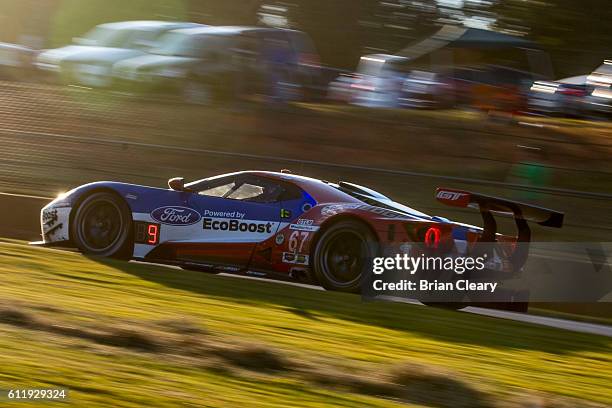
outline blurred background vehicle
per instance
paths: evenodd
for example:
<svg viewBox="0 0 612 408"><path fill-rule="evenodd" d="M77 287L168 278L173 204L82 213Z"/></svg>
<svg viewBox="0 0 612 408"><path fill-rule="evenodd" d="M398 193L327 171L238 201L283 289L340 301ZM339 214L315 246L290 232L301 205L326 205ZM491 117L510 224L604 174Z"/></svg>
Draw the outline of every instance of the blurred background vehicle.
<svg viewBox="0 0 612 408"><path fill-rule="evenodd" d="M44 51L39 54L36 61L36 66L42 73L46 73L53 80L58 80L64 83L100 88L109 87L112 83L112 65L121 60L145 54L148 49L155 46L157 39L166 32L175 29L199 26L194 23L154 21L126 21L98 25L82 37L73 39L74 44L59 48Z"/></svg>
<svg viewBox="0 0 612 408"><path fill-rule="evenodd" d="M403 84L399 96L399 106L406 108L447 108L452 107L454 102L452 86L448 78L445 78L442 74L431 72L415 70L411 72Z"/></svg>
<svg viewBox="0 0 612 408"><path fill-rule="evenodd" d="M585 101L588 110L591 114L605 118L612 118L612 60L605 60L603 64L586 77L586 83L592 87L591 92L586 96Z"/></svg>
<svg viewBox="0 0 612 408"><path fill-rule="evenodd" d="M7 80L20 80L31 79L33 72L33 61L36 55L36 51L28 47L16 44L6 43L0 43L0 79Z"/></svg>
<svg viewBox="0 0 612 408"><path fill-rule="evenodd" d="M588 114L587 98L593 87L583 83L577 83L565 82L568 80L561 80L557 82L537 81L530 87L528 107L530 111L541 114L563 116L579 118Z"/></svg>
<svg viewBox="0 0 612 408"><path fill-rule="evenodd" d="M362 55L356 73L356 78L352 86L354 93L352 100L355 105L370 107L379 107L394 108L399 107L399 99L402 86L408 75L409 71L400 63L409 61L406 58L384 54Z"/></svg>
<svg viewBox="0 0 612 408"><path fill-rule="evenodd" d="M302 100L318 90L321 75L319 71L318 56L311 41L304 32L270 28L220 26L192 28L172 31L160 38L158 46L150 50L149 54L121 61L113 66L113 75L120 87L133 90L170 92L179 94L185 101L204 104L217 100L235 99L259 93L283 100Z"/></svg>
<svg viewBox="0 0 612 408"><path fill-rule="evenodd" d="M597 117L610 119L612 116L612 91L611 87L594 87L590 94L588 94L585 98L586 109L588 110L589 114Z"/></svg>
<svg viewBox="0 0 612 408"><path fill-rule="evenodd" d="M454 69L446 75L451 78L452 87L454 94L453 99L456 106L469 107L486 112L493 111L516 113L526 110L528 103L528 96L529 86L537 79L542 77L533 72L502 65L485 64L479 66Z"/></svg>
<svg viewBox="0 0 612 408"><path fill-rule="evenodd" d="M612 62L607 60L590 74L576 76L555 81L536 81L532 86L529 93L529 110L541 114L567 116L581 118L606 118L612 116Z"/></svg>
<svg viewBox="0 0 612 408"><path fill-rule="evenodd" d="M358 105L374 107L405 108L428 107L432 108L465 107L488 111L500 111L515 112L525 109L529 85L535 80L547 77L550 66L546 53L535 43L515 36L482 29L446 26L442 26L438 31L422 40L408 45L393 55L385 54L371 54L362 56L355 74L355 79L351 85L354 93L348 98Z"/></svg>
<svg viewBox="0 0 612 408"><path fill-rule="evenodd" d="M589 85L608 87L612 86L612 60L605 60L602 65L595 69L591 74L587 76L586 81Z"/></svg>
<svg viewBox="0 0 612 408"><path fill-rule="evenodd" d="M347 104L352 102L354 90L353 87L357 80L357 75L352 73L342 73L329 83L327 93L327 101L334 103L340 103Z"/></svg>

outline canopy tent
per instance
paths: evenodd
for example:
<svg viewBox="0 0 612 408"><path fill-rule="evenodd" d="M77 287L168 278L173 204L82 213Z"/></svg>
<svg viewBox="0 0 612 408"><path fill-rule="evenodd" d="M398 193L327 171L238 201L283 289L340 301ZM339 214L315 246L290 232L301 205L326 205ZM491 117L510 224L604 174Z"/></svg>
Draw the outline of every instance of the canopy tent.
<svg viewBox="0 0 612 408"><path fill-rule="evenodd" d="M396 55L413 60L442 48L448 47L457 48L470 48L488 50L496 49L519 48L538 50L541 48L533 42L520 37L510 35L488 30L461 27L446 25L441 28L437 33L426 39L403 49L396 53Z"/></svg>

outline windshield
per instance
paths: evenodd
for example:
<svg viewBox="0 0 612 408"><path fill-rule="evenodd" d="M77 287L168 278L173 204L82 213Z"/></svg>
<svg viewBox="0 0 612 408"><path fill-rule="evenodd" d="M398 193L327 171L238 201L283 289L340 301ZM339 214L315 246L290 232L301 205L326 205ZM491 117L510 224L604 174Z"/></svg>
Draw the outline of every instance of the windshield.
<svg viewBox="0 0 612 408"><path fill-rule="evenodd" d="M104 27L96 27L82 38L78 42L84 45L93 46L117 48L136 48L143 42L154 42L159 35L159 30L120 29Z"/></svg>
<svg viewBox="0 0 612 408"><path fill-rule="evenodd" d="M612 75L612 64L604 64L597 68L595 72L596 74L607 75Z"/></svg>
<svg viewBox="0 0 612 408"><path fill-rule="evenodd" d="M161 37L158 47L150 51L153 54L169 56L199 57L203 56L207 50L214 48L218 41L215 36L207 35L196 35L177 32L171 32Z"/></svg>
<svg viewBox="0 0 612 408"><path fill-rule="evenodd" d="M96 27L84 36L82 42L86 43L87 45L105 47L121 47L127 44L129 40L134 33L132 30L127 30L115 29L104 27Z"/></svg>

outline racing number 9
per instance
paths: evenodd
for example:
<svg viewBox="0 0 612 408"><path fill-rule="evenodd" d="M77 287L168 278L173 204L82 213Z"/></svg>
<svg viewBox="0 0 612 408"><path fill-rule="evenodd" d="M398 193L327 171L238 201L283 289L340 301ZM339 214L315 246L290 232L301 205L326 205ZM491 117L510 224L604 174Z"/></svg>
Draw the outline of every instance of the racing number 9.
<svg viewBox="0 0 612 408"><path fill-rule="evenodd" d="M294 231L291 235L289 240L288 247L289 252L297 253L302 251L305 241L309 234L308 232L300 231Z"/></svg>
<svg viewBox="0 0 612 408"><path fill-rule="evenodd" d="M159 235L158 236L159 230L159 226L155 224L149 224L147 234L148 232L148 238L147 243L153 245L157 244Z"/></svg>
<svg viewBox="0 0 612 408"><path fill-rule="evenodd" d="M156 245L159 243L160 233L160 225L158 224L139 221L135 221L135 233L134 242L137 244Z"/></svg>

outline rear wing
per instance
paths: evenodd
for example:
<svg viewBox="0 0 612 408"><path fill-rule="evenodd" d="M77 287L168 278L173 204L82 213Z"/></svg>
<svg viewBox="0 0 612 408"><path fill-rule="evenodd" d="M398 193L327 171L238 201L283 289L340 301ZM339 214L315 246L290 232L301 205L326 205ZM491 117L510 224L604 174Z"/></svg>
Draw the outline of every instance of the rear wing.
<svg viewBox="0 0 612 408"><path fill-rule="evenodd" d="M445 188L438 188L436 192L436 199L445 204L452 206L478 209L481 213L485 211L512 216L516 219L521 219L527 221L534 222L542 226L560 228L563 226L564 213L559 212L541 207L500 198L464 191Z"/></svg>
<svg viewBox="0 0 612 408"><path fill-rule="evenodd" d="M492 214L510 215L513 216L518 229L518 242L529 242L531 234L527 221L534 222L540 225L550 227L561 228L563 224L564 213L532 205L495 197L459 190L444 188L438 188L436 192L436 199L441 202L451 206L467 208L473 208L479 210L483 218L484 224L484 230L481 239L482 241L491 242L496 241L497 224Z"/></svg>
<svg viewBox="0 0 612 408"><path fill-rule="evenodd" d="M478 242L497 242L497 224L493 214L508 215L513 217L518 230L517 243L529 243L531 239L531 231L527 222L534 222L542 226L558 228L563 227L564 213L536 206L500 198L465 191L445 188L438 188L436 192L436 200L451 206L476 209L480 212L484 222L483 231ZM525 262L528 255L528 245L521 245L512 256L512 261L519 269Z"/></svg>

